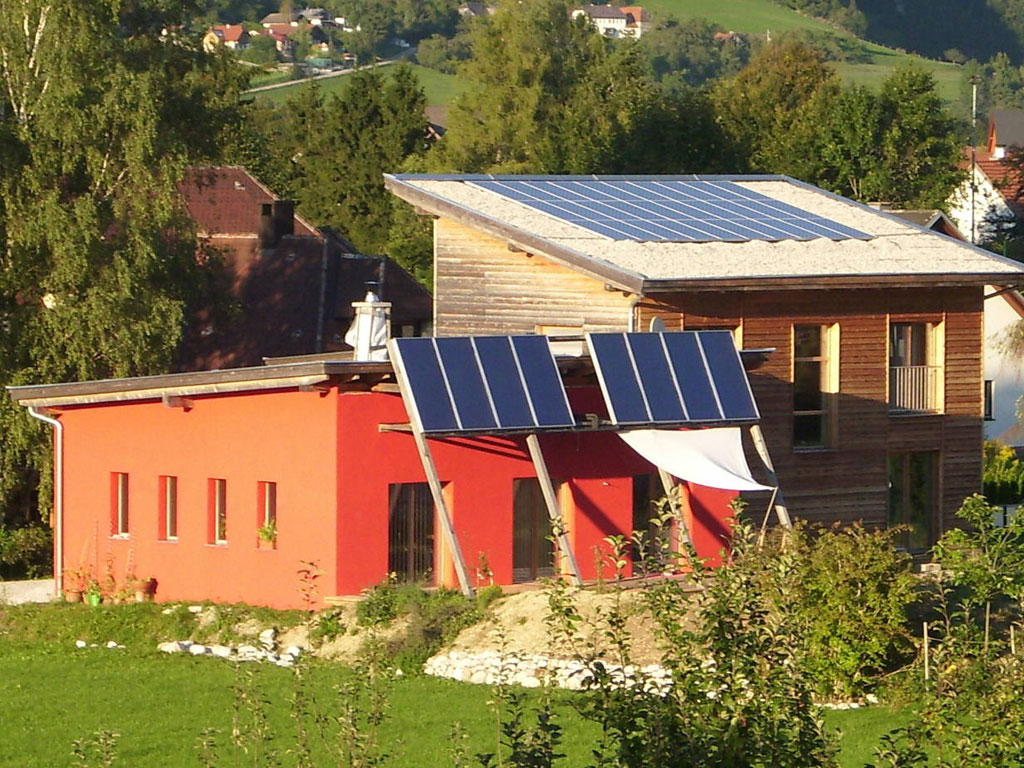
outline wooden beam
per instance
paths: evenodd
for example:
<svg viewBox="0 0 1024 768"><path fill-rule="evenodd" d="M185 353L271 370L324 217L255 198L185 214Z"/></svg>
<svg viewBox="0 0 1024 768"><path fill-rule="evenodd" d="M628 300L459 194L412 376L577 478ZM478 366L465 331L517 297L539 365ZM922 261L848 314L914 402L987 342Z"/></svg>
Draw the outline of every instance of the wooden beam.
<svg viewBox="0 0 1024 768"><path fill-rule="evenodd" d="M678 543L692 547L692 538L687 524L682 513L677 490L677 483L670 473L660 467L658 471L663 490L669 502L676 523Z"/></svg>
<svg viewBox="0 0 1024 768"><path fill-rule="evenodd" d="M433 498L437 517L441 524L447 545L451 553L462 592L468 597L473 596L473 589L469 581L468 573L463 555L447 507L444 497L443 490L429 446L423 433L415 429L412 431Z"/></svg>
<svg viewBox="0 0 1024 768"><path fill-rule="evenodd" d="M388 432L399 432L408 433L414 431L410 423L382 423L378 425L378 431L383 433Z"/></svg>
<svg viewBox="0 0 1024 768"><path fill-rule="evenodd" d="M549 516L556 531L561 550L568 563L571 578L575 586L582 586L582 581L577 561L569 541L564 518L558 504L554 489L539 442L538 436L534 433L527 435L526 441L536 470L538 479L547 508Z"/></svg>
<svg viewBox="0 0 1024 768"><path fill-rule="evenodd" d="M792 523L776 473L761 429L759 424L752 424L749 430L755 447L768 473L769 483L776 488L775 499L775 509L780 525L787 530L792 529Z"/></svg>
<svg viewBox="0 0 1024 768"><path fill-rule="evenodd" d="M400 394L400 388L398 384L393 382L383 382L372 385L371 391L376 392L389 393L393 394L398 393Z"/></svg>

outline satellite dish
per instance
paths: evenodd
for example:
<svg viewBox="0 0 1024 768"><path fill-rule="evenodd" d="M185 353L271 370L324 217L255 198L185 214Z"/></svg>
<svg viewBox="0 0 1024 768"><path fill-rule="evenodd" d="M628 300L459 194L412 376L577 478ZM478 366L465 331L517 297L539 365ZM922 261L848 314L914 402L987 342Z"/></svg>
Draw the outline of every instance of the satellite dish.
<svg viewBox="0 0 1024 768"><path fill-rule="evenodd" d="M654 317L650 322L650 332L655 333L661 333L666 332L667 329L663 320L661 317Z"/></svg>

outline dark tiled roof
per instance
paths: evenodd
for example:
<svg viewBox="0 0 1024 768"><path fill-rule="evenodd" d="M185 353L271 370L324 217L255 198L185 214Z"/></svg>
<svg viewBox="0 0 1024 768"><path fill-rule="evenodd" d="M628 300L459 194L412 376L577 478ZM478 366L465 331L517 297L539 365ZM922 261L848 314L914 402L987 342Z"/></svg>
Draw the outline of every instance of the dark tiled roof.
<svg viewBox="0 0 1024 768"><path fill-rule="evenodd" d="M187 209L203 235L234 235L259 233L261 206L279 199L243 168L237 167L196 168L179 185L179 190L185 199ZM295 235L318 237L314 228L297 216L295 220Z"/></svg>
<svg viewBox="0 0 1024 768"><path fill-rule="evenodd" d="M1024 110L1014 109L998 109L991 112L990 119L995 128L996 140L996 146L1024 146Z"/></svg>
<svg viewBox="0 0 1024 768"><path fill-rule="evenodd" d="M580 9L592 19L623 19L627 16L623 11L616 7L605 5L583 5Z"/></svg>
<svg viewBox="0 0 1024 768"><path fill-rule="evenodd" d="M300 13L294 12L290 13L272 13L263 18L261 22L263 24L275 24L288 23L296 21L300 18Z"/></svg>
<svg viewBox="0 0 1024 768"><path fill-rule="evenodd" d="M352 316L351 302L364 299L367 282L379 282L383 264L382 298L393 303L392 318L399 324L421 323L432 318L432 295L392 260L360 255L350 243L330 231L320 232L295 216L294 235L286 235L275 242L261 240L261 207L278 199L243 168L196 169L180 187L189 210L201 230L202 249L216 249L224 265L218 281L229 306L215 317L210 306L197 313L189 323L178 358L177 372L261 365L263 358L312 354L329 349L348 348L343 343L333 344L335 333L343 337Z"/></svg>

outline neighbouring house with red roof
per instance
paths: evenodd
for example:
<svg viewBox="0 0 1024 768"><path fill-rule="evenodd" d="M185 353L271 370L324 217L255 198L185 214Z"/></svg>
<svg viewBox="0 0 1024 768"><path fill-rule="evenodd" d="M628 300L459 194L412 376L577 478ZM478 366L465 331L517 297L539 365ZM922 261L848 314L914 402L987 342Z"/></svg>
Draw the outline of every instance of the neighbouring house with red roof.
<svg viewBox="0 0 1024 768"><path fill-rule="evenodd" d="M179 187L190 215L196 223L202 251L214 252L223 265L223 287L231 302L219 315L202 309L187 327L176 369L183 371L235 368L262 364L264 358L342 351L351 348L342 341L352 317L352 302L362 300L370 284L379 284L380 297L391 302L395 336L428 334L433 304L429 293L396 263L387 258L362 255L336 234L319 231L294 211L294 202L280 199L242 167L219 167L194 170Z"/></svg>
<svg viewBox="0 0 1024 768"><path fill-rule="evenodd" d="M573 18L585 16L602 35L613 38L639 38L649 27L649 17L644 8L637 6L585 5L575 9L572 13Z"/></svg>
<svg viewBox="0 0 1024 768"><path fill-rule="evenodd" d="M993 111L990 117L987 142L984 148L967 148L960 167L967 172L968 178L956 189L947 202L950 216L955 225L971 242L982 243L996 238L1019 219L1024 211L1024 182L1013 162L1013 149L1024 147L1024 110L1005 109Z"/></svg>
<svg viewBox="0 0 1024 768"><path fill-rule="evenodd" d="M232 50L242 50L249 47L250 37L248 32L242 24L237 25L217 25L210 29L203 38L203 47L207 52L211 52L221 45Z"/></svg>

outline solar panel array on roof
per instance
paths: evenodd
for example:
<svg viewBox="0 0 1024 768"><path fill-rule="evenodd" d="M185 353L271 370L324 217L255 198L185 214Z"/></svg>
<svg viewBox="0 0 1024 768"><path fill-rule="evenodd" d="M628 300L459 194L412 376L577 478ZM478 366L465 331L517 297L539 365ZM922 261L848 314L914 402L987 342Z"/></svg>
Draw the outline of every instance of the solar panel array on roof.
<svg viewBox="0 0 1024 768"><path fill-rule="evenodd" d="M640 242L727 242L829 239L872 239L870 235L771 198L729 181L665 180L527 179L473 180L472 184L614 240L630 240Z"/></svg>
<svg viewBox="0 0 1024 768"><path fill-rule="evenodd" d="M418 421L424 432L481 432L524 431L572 428L575 424L561 379L546 337L542 336L400 338L394 340L394 364L408 385L405 395L411 418Z"/></svg>
<svg viewBox="0 0 1024 768"><path fill-rule="evenodd" d="M759 414L739 354L728 331L695 331L687 332L587 334L587 340L612 421L617 424L657 425L744 422L757 421Z"/></svg>

